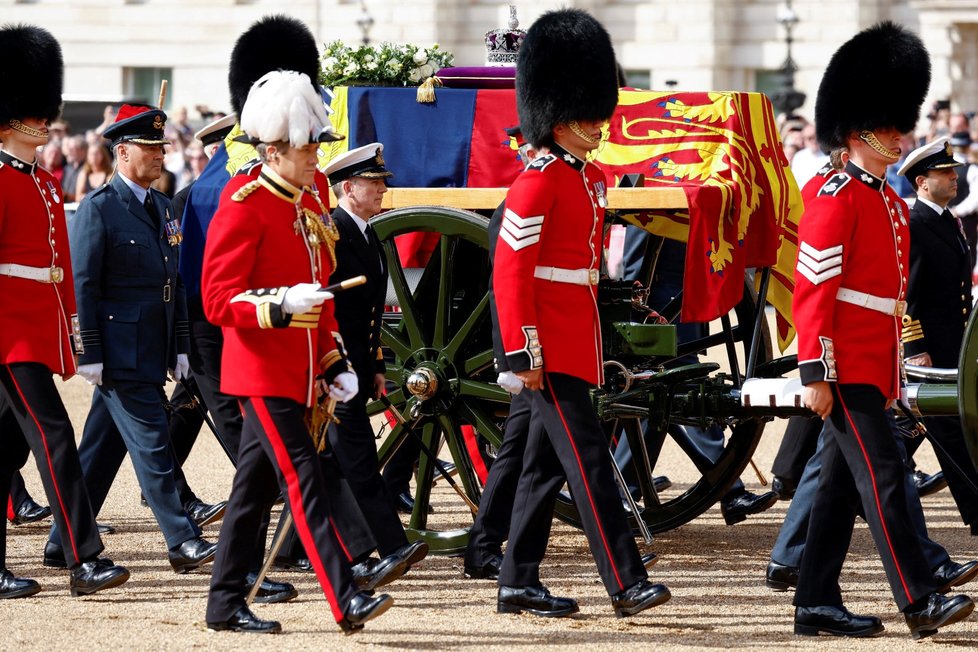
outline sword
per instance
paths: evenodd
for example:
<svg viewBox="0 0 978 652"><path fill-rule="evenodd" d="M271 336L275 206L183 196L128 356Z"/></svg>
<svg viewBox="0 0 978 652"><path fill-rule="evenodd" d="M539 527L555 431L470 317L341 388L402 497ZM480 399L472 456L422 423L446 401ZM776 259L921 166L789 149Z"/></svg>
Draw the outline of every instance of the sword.
<svg viewBox="0 0 978 652"><path fill-rule="evenodd" d="M230 449L219 433L214 423L206 410L198 398L198 393L192 391L191 387L186 379L179 379L178 382L188 394L191 397L190 406L196 410L217 440L224 451L234 466L237 464L237 456ZM197 388L199 392L199 386Z"/></svg>

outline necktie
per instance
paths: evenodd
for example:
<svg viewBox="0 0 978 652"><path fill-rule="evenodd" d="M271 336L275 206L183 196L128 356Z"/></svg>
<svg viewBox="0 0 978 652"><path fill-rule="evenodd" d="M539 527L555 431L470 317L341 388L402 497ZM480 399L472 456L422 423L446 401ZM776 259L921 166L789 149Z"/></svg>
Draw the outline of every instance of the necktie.
<svg viewBox="0 0 978 652"><path fill-rule="evenodd" d="M149 194L148 192L144 201L144 207L147 212L153 221L157 228L159 228L160 222L159 215L152 200L150 192Z"/></svg>
<svg viewBox="0 0 978 652"><path fill-rule="evenodd" d="M366 236L369 248L378 254L378 261L381 271L383 271L383 264L379 257L383 255L381 246L372 227L368 224L365 229L364 234Z"/></svg>
<svg viewBox="0 0 978 652"><path fill-rule="evenodd" d="M963 251L967 252L968 247L967 240L963 227L963 223L959 217L955 215L949 210L945 208L944 212L944 216L952 221L957 227L958 232L960 236L959 243Z"/></svg>

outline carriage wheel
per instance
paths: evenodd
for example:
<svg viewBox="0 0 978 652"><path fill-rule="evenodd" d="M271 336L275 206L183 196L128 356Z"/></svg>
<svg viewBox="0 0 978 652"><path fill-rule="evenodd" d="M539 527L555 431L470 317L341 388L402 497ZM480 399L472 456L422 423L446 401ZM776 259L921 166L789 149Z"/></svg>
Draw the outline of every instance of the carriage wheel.
<svg viewBox="0 0 978 652"><path fill-rule="evenodd" d="M395 362L387 367L387 378L396 387L388 396L429 450L437 454L443 443L457 472L456 483L476 505L482 489L464 440L463 426L471 426L495 447L501 443L500 419L508 412L509 394L495 384L488 300L487 218L469 212L439 207L416 207L391 211L370 221L386 252L391 283L400 311L382 325L382 343L395 355ZM420 452L414 510L408 524L409 536L425 539L433 552L448 554L463 552L473 517L462 499L446 487L428 453ZM437 233L439 237L432 255L423 268L405 268L400 264L394 238L420 233ZM418 441L403 425L395 425L379 448L380 464L385 465L400 446ZM377 401L367 408L372 415L384 410ZM432 494L433 482L438 482L438 494ZM436 512L429 517L428 506L433 505Z"/></svg>

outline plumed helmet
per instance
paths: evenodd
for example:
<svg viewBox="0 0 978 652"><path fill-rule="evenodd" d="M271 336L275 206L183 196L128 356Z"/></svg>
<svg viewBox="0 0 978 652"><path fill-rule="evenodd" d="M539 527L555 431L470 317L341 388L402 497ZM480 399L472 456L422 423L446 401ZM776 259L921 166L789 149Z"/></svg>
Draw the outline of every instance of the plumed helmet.
<svg viewBox="0 0 978 652"><path fill-rule="evenodd" d="M293 71L273 71L264 75L255 83L250 91L240 116L240 126L245 135L239 140L253 144L262 143L288 142L294 146L302 146L315 142L331 142L344 138L334 132L321 96L311 83L307 75Z"/></svg>
<svg viewBox="0 0 978 652"><path fill-rule="evenodd" d="M928 92L931 76L930 60L927 50L919 37L893 22L885 21L864 30L842 45L832 56L819 87L815 107L815 121L818 141L825 151L845 146L850 133L892 127L903 133L913 131L919 117L920 107Z"/></svg>
<svg viewBox="0 0 978 652"><path fill-rule="evenodd" d="M0 93L0 124L7 124L13 119L21 119L30 117L54 120L60 112L63 83L63 60L61 48L57 40L45 29L30 25L6 25L0 28Z"/></svg>
<svg viewBox="0 0 978 652"><path fill-rule="evenodd" d="M276 70L292 70L306 74L315 86L319 82L319 53L315 38L307 26L299 20L283 15L273 15L261 18L239 37L231 53L228 84L233 111L240 116L244 105L253 84L268 72Z"/></svg>
<svg viewBox="0 0 978 652"><path fill-rule="evenodd" d="M519 52L516 76L517 109L523 134L528 142L536 147L553 145L552 130L556 125L576 121L608 120L612 115L619 99L615 56L610 37L604 27L586 12L576 9L561 9L543 14L529 29Z"/></svg>

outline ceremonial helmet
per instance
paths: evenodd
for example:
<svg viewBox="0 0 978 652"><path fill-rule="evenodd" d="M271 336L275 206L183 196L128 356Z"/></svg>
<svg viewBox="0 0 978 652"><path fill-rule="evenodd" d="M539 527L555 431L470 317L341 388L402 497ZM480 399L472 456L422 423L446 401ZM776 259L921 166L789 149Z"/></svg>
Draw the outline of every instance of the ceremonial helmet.
<svg viewBox="0 0 978 652"><path fill-rule="evenodd" d="M18 122L23 118L36 118L54 120L59 114L61 109L63 80L63 59L60 45L50 32L40 27L29 25L6 25L0 28L0 79L0 124L10 126L21 131L26 128Z"/></svg>
<svg viewBox="0 0 978 652"><path fill-rule="evenodd" d="M604 27L588 13L578 9L561 9L544 13L529 29L519 51L516 75L517 108L523 135L535 147L553 145L552 129L557 125L581 121L609 120L618 102L618 87L616 61L610 37Z"/></svg>
<svg viewBox="0 0 978 652"><path fill-rule="evenodd" d="M859 134L885 128L895 128L903 134L913 130L919 118L920 107L928 92L931 76L930 60L927 50L919 37L891 21L883 21L859 33L840 47L831 58L818 89L815 108L815 124L818 142L825 151L847 146L848 137L854 132Z"/></svg>
<svg viewBox="0 0 978 652"><path fill-rule="evenodd" d="M239 121L243 136L238 136L235 140L252 144L265 143L287 142L294 146L299 147L316 142L332 142L343 138L334 131L328 117L322 98L306 74L289 70L276 70L265 74L253 85L242 110Z"/></svg>

